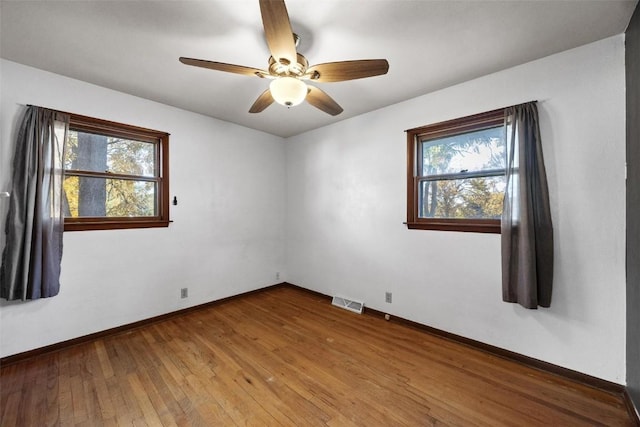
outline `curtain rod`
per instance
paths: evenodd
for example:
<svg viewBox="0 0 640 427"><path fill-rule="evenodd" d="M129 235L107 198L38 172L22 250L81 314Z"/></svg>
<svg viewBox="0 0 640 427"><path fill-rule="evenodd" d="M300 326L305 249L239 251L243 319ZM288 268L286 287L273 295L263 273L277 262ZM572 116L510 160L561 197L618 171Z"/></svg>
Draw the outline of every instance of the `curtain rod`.
<svg viewBox="0 0 640 427"><path fill-rule="evenodd" d="M30 104L22 104L18 103L18 105L23 105L27 107L33 107L46 109L52 111L63 114L66 114L80 116L77 114L65 111L60 110L53 108L38 105Z"/></svg>

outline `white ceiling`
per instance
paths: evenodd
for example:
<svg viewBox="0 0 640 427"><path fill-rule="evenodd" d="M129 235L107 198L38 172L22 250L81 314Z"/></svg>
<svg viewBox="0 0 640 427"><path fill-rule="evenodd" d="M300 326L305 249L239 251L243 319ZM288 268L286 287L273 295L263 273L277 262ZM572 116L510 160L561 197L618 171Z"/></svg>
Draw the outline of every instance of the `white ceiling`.
<svg viewBox="0 0 640 427"><path fill-rule="evenodd" d="M281 136L290 136L542 57L624 32L638 0L429 1L407 0L290 0L286 2L293 30L302 37L298 49L312 64L342 60L386 58L391 66L387 75L345 82L317 84L344 108L343 114L333 117L305 103L290 110L275 103L259 114L248 114L249 107L268 86L268 80L187 66L178 62L178 57L185 56L266 69L269 55L263 35L258 0L154 1L115 1L1 0L0 5L0 56L6 59Z"/></svg>

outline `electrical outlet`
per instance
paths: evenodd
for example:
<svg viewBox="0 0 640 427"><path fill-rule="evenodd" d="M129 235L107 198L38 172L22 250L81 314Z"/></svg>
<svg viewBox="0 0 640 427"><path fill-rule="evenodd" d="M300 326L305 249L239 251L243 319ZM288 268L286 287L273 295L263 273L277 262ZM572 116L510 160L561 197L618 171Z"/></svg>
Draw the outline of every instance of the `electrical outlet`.
<svg viewBox="0 0 640 427"><path fill-rule="evenodd" d="M276 272L275 279L277 281L281 280L280 279L280 272Z"/></svg>
<svg viewBox="0 0 640 427"><path fill-rule="evenodd" d="M392 303L392 293L390 292L385 292L385 302L388 303Z"/></svg>
<svg viewBox="0 0 640 427"><path fill-rule="evenodd" d="M181 298L183 299L188 297L188 288L182 288L180 294Z"/></svg>

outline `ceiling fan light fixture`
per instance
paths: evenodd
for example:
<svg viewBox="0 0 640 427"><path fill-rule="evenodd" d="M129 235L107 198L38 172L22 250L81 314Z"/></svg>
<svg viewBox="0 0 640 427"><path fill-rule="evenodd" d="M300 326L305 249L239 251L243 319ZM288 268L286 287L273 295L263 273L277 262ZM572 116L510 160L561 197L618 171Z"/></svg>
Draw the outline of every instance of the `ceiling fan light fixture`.
<svg viewBox="0 0 640 427"><path fill-rule="evenodd" d="M305 83L294 77L280 77L271 81L270 86L270 91L273 98L279 104L289 107L296 106L303 102L307 95L308 89Z"/></svg>

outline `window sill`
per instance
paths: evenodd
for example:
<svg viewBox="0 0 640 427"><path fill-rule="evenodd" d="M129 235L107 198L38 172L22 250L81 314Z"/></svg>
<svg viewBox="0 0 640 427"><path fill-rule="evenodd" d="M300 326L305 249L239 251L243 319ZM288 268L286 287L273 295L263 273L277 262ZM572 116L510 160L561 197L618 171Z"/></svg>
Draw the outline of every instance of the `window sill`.
<svg viewBox="0 0 640 427"><path fill-rule="evenodd" d="M168 227L171 221L167 220L157 220L125 220L103 221L90 221L92 220L83 221L65 222L64 227L64 232L71 231L105 230L123 229L150 228Z"/></svg>
<svg viewBox="0 0 640 427"><path fill-rule="evenodd" d="M404 223L408 229L423 230L455 231L460 232L491 233L496 234L500 234L501 230L501 220L470 220L448 219L434 219L432 220L422 220Z"/></svg>

